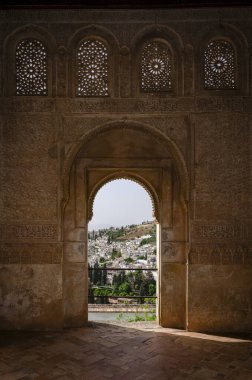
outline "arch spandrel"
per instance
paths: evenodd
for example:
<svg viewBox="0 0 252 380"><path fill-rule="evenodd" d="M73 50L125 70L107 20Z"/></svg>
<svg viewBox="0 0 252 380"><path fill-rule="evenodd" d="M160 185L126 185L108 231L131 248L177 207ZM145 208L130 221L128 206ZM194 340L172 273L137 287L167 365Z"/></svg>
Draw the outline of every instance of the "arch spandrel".
<svg viewBox="0 0 252 380"><path fill-rule="evenodd" d="M123 130L125 134L129 130L141 131L147 136L149 136L151 142L156 141L167 150L167 156L172 160L174 169L177 174L177 177L180 189L180 198L183 204L186 205L188 200L189 188L189 179L186 164L183 155L175 142L161 131L147 124L134 121L129 121L123 120L119 120L103 124L87 132L75 143L70 146L65 158L63 173L63 197L62 201L63 207L65 206L69 197L69 178L71 169L80 151L84 149L87 144L106 132L115 130Z"/></svg>

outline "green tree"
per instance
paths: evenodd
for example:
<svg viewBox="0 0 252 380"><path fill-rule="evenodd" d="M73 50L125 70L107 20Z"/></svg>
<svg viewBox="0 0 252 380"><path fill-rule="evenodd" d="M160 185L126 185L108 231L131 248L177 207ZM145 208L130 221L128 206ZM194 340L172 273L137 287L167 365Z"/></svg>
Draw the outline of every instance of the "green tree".
<svg viewBox="0 0 252 380"><path fill-rule="evenodd" d="M140 289L140 287L144 279L144 276L142 271L138 270L137 269L135 273L134 284L134 288L136 289Z"/></svg>
<svg viewBox="0 0 252 380"><path fill-rule="evenodd" d="M131 258L129 257L125 259L124 258L124 262L127 264L133 263L135 261Z"/></svg>
<svg viewBox="0 0 252 380"><path fill-rule="evenodd" d="M130 295L130 294L132 291L131 285L127 282L122 283L119 287L119 291L121 296L125 296Z"/></svg>
<svg viewBox="0 0 252 380"><path fill-rule="evenodd" d="M106 285L107 281L107 277L106 262L103 266L104 269L101 270L101 285Z"/></svg>
<svg viewBox="0 0 252 380"><path fill-rule="evenodd" d="M96 260L94 265L93 276L93 284L95 285L99 285L101 284L101 280L102 274L100 269L99 266L98 260Z"/></svg>
<svg viewBox="0 0 252 380"><path fill-rule="evenodd" d="M151 283L151 284L148 285L148 295L150 296L154 296L156 293L156 287L155 285Z"/></svg>
<svg viewBox="0 0 252 380"><path fill-rule="evenodd" d="M120 251L117 251L114 247L111 254L111 259L113 260L122 256Z"/></svg>
<svg viewBox="0 0 252 380"><path fill-rule="evenodd" d="M142 239L139 245L142 246L146 244L155 243L156 243L156 237L157 236L153 235L149 238L146 238Z"/></svg>

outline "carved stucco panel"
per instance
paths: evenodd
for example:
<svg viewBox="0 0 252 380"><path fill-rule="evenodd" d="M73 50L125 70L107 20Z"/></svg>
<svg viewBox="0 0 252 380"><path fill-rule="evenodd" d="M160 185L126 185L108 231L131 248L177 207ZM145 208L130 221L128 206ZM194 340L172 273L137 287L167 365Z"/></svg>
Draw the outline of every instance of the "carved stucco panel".
<svg viewBox="0 0 252 380"><path fill-rule="evenodd" d="M211 192L197 193L195 195L195 218L196 220L217 222L222 221L231 222L237 220L245 221L249 221L250 217L250 201L249 194L232 193L226 192L215 193Z"/></svg>
<svg viewBox="0 0 252 380"><path fill-rule="evenodd" d="M203 112L214 112L221 113L226 111L241 112L243 111L244 104L244 100L243 97L237 96L227 96L229 97L221 96L212 96L206 97L208 96L204 97L197 97L196 99L195 108L196 106L196 111Z"/></svg>
<svg viewBox="0 0 252 380"><path fill-rule="evenodd" d="M136 120L142 121L158 129L175 142L182 152L185 157L186 155L188 144L188 120L185 116L175 117L162 117L158 116L156 117L151 117L145 118L147 117L136 118Z"/></svg>
<svg viewBox="0 0 252 380"><path fill-rule="evenodd" d="M94 99L96 98L88 99L58 99L56 103L56 108L58 112L67 114L72 113L90 114L105 113L115 113L130 114L136 113L143 114L145 113L150 114L166 114L173 112L187 112L194 111L194 99L190 98L184 98L170 99L156 98L148 99L139 99L135 98L131 99Z"/></svg>
<svg viewBox="0 0 252 380"><path fill-rule="evenodd" d="M194 222L191 227L192 229L192 236L193 240L224 240L241 241L245 241L251 238L250 233L251 227L251 223L246 224L238 223L233 224L227 223L220 223L220 221L214 224L199 222Z"/></svg>
<svg viewBox="0 0 252 380"><path fill-rule="evenodd" d="M64 133L64 140L67 144L71 142L77 141L91 130L96 127L102 124L115 120L107 117L105 118L100 117L74 116L63 116L62 118L62 122Z"/></svg>
<svg viewBox="0 0 252 380"><path fill-rule="evenodd" d="M22 98L14 98L6 99L6 98L2 100L3 110L4 108L5 113L53 113L55 110L55 101L52 99L38 98L40 99L34 98L24 98L20 97Z"/></svg>
<svg viewBox="0 0 252 380"><path fill-rule="evenodd" d="M16 166L17 162L21 165L29 165L33 164L37 161L43 160L47 162L50 148L54 144L56 136L55 124L52 116L40 116L35 115L31 116L19 116L8 118L7 117L3 129L3 147L4 163L8 166Z"/></svg>
<svg viewBox="0 0 252 380"><path fill-rule="evenodd" d="M195 126L195 184L198 192L238 192L236 193L248 192L250 188L249 174L250 134L247 115L228 114L220 115L209 115L199 116L194 118Z"/></svg>
<svg viewBox="0 0 252 380"><path fill-rule="evenodd" d="M250 158L250 132L248 115L234 114L229 115L225 114L214 115L208 114L193 116L193 120L195 128L195 204L194 215L196 219L207 220L220 220L230 222L233 220L249 220L249 207L251 187L250 170L249 166Z"/></svg>
<svg viewBox="0 0 252 380"><path fill-rule="evenodd" d="M4 185L2 191L4 202L4 212L2 216L2 220L11 220L15 221L32 220L47 220L52 221L57 219L58 182L57 171L57 165L55 164L47 165L50 163L46 162L35 163L33 166L19 167L8 167L5 172Z"/></svg>
<svg viewBox="0 0 252 380"><path fill-rule="evenodd" d="M11 264L22 264L20 265L29 264L61 264L62 256L62 247L60 243L54 244L44 244L26 243L22 244L18 243L5 243L0 245L0 264L4 265Z"/></svg>
<svg viewBox="0 0 252 380"><path fill-rule="evenodd" d="M246 245L238 244L213 244L212 242L209 244L194 244L191 248L189 258L189 264L212 265L252 265L252 251L250 247Z"/></svg>

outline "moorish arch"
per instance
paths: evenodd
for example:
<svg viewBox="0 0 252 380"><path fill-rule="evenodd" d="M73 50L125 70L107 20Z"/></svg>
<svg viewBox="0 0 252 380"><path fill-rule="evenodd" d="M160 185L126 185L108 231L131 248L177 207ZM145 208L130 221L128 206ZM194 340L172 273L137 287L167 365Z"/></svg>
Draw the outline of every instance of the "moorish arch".
<svg viewBox="0 0 252 380"><path fill-rule="evenodd" d="M64 319L66 326L79 326L88 322L87 259L87 226L92 214L92 206L96 194L103 185L112 180L122 178L128 178L138 183L146 189L152 200L156 218L159 223L159 261L158 308L159 322L162 326L182 328L186 328L186 306L188 231L187 223L188 217L187 205L188 179L185 162L178 148L175 143L153 127L142 123L122 120L104 124L96 128L85 135L70 147L65 165L64 176L63 229L64 252L63 269Z"/></svg>
<svg viewBox="0 0 252 380"><path fill-rule="evenodd" d="M109 183L114 181L123 179L132 181L136 183L146 190L148 194L151 201L152 207L152 215L155 221L159 223L160 219L160 201L158 196L155 190L152 186L150 182L146 181L144 178L130 171L132 170L118 170L112 174L107 176L97 183L92 190L88 199L88 222L92 220L93 214L94 204L97 194L103 187Z"/></svg>

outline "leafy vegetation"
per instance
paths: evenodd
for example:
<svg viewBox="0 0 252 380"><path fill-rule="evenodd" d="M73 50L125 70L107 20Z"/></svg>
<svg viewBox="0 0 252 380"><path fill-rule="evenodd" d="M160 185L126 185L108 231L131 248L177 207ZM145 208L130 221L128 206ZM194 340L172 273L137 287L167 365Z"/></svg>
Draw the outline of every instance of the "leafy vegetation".
<svg viewBox="0 0 252 380"><path fill-rule="evenodd" d="M139 245L142 246L146 244L149 244L156 243L156 236L154 235L152 236L151 237L142 239Z"/></svg>
<svg viewBox="0 0 252 380"><path fill-rule="evenodd" d="M155 296L156 292L156 282L151 271L145 273L141 270L129 271L126 274L126 271L121 271L113 276L112 286L106 285L107 277L106 264L104 264L103 268L98 268L98 262L96 262L94 268L95 269L89 268L89 277L90 281L89 288L89 303L107 303L109 296L118 296L125 297L138 296L143 297L138 299L138 303L145 303L149 301L149 297ZM106 296L104 298L98 296Z"/></svg>
<svg viewBox="0 0 252 380"><path fill-rule="evenodd" d="M129 258L124 259L124 262L127 264L134 263L134 261L131 257L127 257Z"/></svg>
<svg viewBox="0 0 252 380"><path fill-rule="evenodd" d="M108 231L108 244L110 244L114 241L118 240L123 236L125 235L125 228L123 227L120 228L112 229Z"/></svg>
<svg viewBox="0 0 252 380"><path fill-rule="evenodd" d="M111 259L114 260L117 258L121 257L122 256L120 251L117 251L117 250L113 248L111 255Z"/></svg>
<svg viewBox="0 0 252 380"><path fill-rule="evenodd" d="M135 313L137 314L131 317L127 316L125 319L123 313L120 313L116 319L120 321L125 320L128 322L132 322L151 321L155 321L156 319L156 314L150 308L148 305L144 306L144 310L145 310L143 314L141 313L142 314Z"/></svg>

